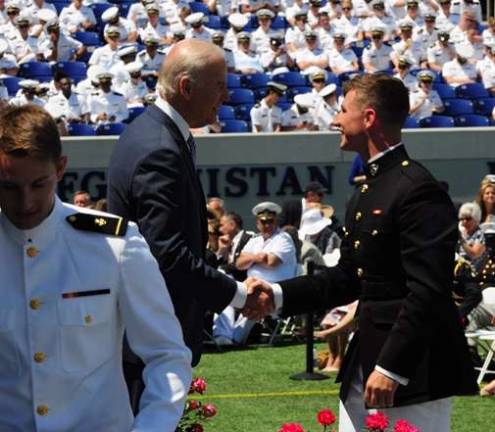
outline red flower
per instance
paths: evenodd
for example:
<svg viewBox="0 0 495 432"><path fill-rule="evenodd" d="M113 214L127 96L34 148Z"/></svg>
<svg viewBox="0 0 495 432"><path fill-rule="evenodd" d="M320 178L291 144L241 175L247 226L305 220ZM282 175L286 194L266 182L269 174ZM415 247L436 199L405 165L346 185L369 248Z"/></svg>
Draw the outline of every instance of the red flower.
<svg viewBox="0 0 495 432"><path fill-rule="evenodd" d="M389 426L389 422L388 417L381 412L377 412L377 413L366 416L365 424L366 428L370 431L379 432L384 432L387 427Z"/></svg>
<svg viewBox="0 0 495 432"><path fill-rule="evenodd" d="M198 423L194 424L188 428L188 432L204 432L204 429L202 425Z"/></svg>
<svg viewBox="0 0 495 432"><path fill-rule="evenodd" d="M394 432L420 432L418 428L411 424L407 421L402 419L398 420L397 421L394 428Z"/></svg>
<svg viewBox="0 0 495 432"><path fill-rule="evenodd" d="M285 423L278 432L304 432L304 430L300 424L298 423Z"/></svg>
<svg viewBox="0 0 495 432"><path fill-rule="evenodd" d="M200 402L196 400L189 400L187 404L187 411L191 411L195 410L201 406L201 402Z"/></svg>
<svg viewBox="0 0 495 432"><path fill-rule="evenodd" d="M317 420L319 424L323 426L327 426L331 425L336 421L336 417L332 411L328 409L324 409L320 411L319 411L317 415Z"/></svg>
<svg viewBox="0 0 495 432"><path fill-rule="evenodd" d="M203 394L206 390L206 381L202 378L200 377L193 380L190 387L189 394L197 392L195 393Z"/></svg>
<svg viewBox="0 0 495 432"><path fill-rule="evenodd" d="M202 408L202 414L205 418L209 418L215 416L217 412L215 405L211 404L204 404Z"/></svg>

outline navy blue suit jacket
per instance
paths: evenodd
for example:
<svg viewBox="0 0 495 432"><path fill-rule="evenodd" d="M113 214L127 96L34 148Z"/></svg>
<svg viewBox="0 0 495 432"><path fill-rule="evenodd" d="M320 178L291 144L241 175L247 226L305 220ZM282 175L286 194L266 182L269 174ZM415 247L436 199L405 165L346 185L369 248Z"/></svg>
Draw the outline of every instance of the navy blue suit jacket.
<svg viewBox="0 0 495 432"><path fill-rule="evenodd" d="M203 337L203 319L205 310L220 312L230 303L235 293L236 286L234 281L206 264L204 260L208 235L205 198L186 143L177 126L165 113L155 106L151 106L129 125L121 136L112 155L108 172L108 202L110 211L136 222L159 264L183 330L185 342L193 352L193 366L199 362ZM145 284L147 275L142 275Z"/></svg>

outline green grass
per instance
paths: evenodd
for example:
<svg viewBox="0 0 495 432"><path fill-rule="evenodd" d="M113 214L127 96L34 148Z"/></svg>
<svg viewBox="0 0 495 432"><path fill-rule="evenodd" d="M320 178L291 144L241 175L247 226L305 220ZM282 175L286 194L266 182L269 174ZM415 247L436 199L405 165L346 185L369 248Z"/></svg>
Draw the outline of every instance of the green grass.
<svg viewBox="0 0 495 432"><path fill-rule="evenodd" d="M207 353L203 355L200 365L195 369L194 376L205 376L208 386L204 401L214 403L218 409L218 414L205 425L207 432L276 432L284 422L300 422L307 431L318 432L322 430L316 421L316 412L323 408L329 408L338 414L338 385L334 383L335 374L325 381L294 381L288 378L292 374L303 371L305 366L305 349L303 345L294 345L279 347L262 347L216 353ZM495 398L465 397L455 399L452 422L452 432L491 431L495 429Z"/></svg>

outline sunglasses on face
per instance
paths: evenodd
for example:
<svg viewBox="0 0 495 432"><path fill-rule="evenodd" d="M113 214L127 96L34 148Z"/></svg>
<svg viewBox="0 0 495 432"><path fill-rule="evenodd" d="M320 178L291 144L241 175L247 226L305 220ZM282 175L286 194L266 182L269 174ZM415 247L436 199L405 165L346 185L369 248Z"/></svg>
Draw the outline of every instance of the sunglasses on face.
<svg viewBox="0 0 495 432"><path fill-rule="evenodd" d="M259 219L260 223L264 225L274 224L272 223L274 223L274 219L265 219L263 220Z"/></svg>
<svg viewBox="0 0 495 432"><path fill-rule="evenodd" d="M460 217L459 220L462 221L469 221L473 219L472 217L468 216L462 216L464 217Z"/></svg>

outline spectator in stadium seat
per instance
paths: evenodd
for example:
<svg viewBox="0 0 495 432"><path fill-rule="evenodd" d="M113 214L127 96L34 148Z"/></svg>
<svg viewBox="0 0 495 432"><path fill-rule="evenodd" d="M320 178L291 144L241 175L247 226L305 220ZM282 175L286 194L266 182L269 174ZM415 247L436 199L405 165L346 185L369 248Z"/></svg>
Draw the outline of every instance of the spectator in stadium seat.
<svg viewBox="0 0 495 432"><path fill-rule="evenodd" d="M321 68L317 68L312 68L311 72L308 74L312 89L310 93L313 99L312 109L314 113L314 111L322 100L319 92L325 87L326 83L326 77L327 75L325 70Z"/></svg>
<svg viewBox="0 0 495 432"><path fill-rule="evenodd" d="M91 95L88 102L91 122L99 125L117 122L122 122L127 119L129 115L125 98L120 94L112 91L112 82L113 74L106 72L102 72L97 75L97 78L99 82L99 89L96 93Z"/></svg>
<svg viewBox="0 0 495 432"><path fill-rule="evenodd" d="M246 74L259 72L263 72L263 67L260 60L259 56L254 52L250 50L250 34L246 32L242 32L237 35L238 42L237 43L237 49L233 51L234 56L235 70L239 73Z"/></svg>
<svg viewBox="0 0 495 432"><path fill-rule="evenodd" d="M126 19L133 21L136 27L142 27L146 25L148 19L145 7L146 4L154 2L154 0L140 0L131 4L129 8L128 13Z"/></svg>
<svg viewBox="0 0 495 432"><path fill-rule="evenodd" d="M450 38L450 32L445 28L440 28L437 33L437 40L434 45L433 45L427 49L427 58L428 68L438 73L442 72L443 66L446 63L453 60L456 54L454 44L449 42Z"/></svg>
<svg viewBox="0 0 495 432"><path fill-rule="evenodd" d="M347 36L347 43L355 42L358 38L359 26L359 19L353 13L353 2L350 0L344 0L342 3L342 9L343 13L341 17L335 20L331 23L335 26L335 31L345 33Z"/></svg>
<svg viewBox="0 0 495 432"><path fill-rule="evenodd" d="M238 3L240 12L243 14L256 14L259 10L263 9L267 9L271 11L276 15L280 10L280 0L239 0Z"/></svg>
<svg viewBox="0 0 495 432"><path fill-rule="evenodd" d="M487 28L483 30L482 35L483 44L486 46L492 46L495 42L495 17L491 16L492 17L488 17L487 22L488 26Z"/></svg>
<svg viewBox="0 0 495 432"><path fill-rule="evenodd" d="M442 28L449 30L453 29L454 27L458 25L460 19L460 15L451 12L451 0L438 0L440 5L440 9L436 19L436 23L437 27Z"/></svg>
<svg viewBox="0 0 495 432"><path fill-rule="evenodd" d="M482 212L481 219L481 224L487 223L491 223L495 222L495 175L489 174L482 179L479 191L475 200L480 207Z"/></svg>
<svg viewBox="0 0 495 432"><path fill-rule="evenodd" d="M287 53L285 45L283 44L283 40L280 36L275 36L270 39L270 50L263 53L260 59L261 64L266 71L273 71L277 69L282 70L279 68L294 69L294 61L291 56Z"/></svg>
<svg viewBox="0 0 495 432"><path fill-rule="evenodd" d="M135 61L137 56L137 49L136 45L125 45L118 48L117 55L119 59L109 70L113 75L112 83L115 89L120 88L125 83L130 80L129 74L125 67L126 65Z"/></svg>
<svg viewBox="0 0 495 432"><path fill-rule="evenodd" d="M383 44L383 39L384 31L382 27L376 27L371 30L371 34L372 40L369 46L363 50L362 61L365 72L372 73L389 69L391 65L391 57L392 49L390 46Z"/></svg>
<svg viewBox="0 0 495 432"><path fill-rule="evenodd" d="M0 38L0 77L11 76L15 76L18 71L18 67L17 62L15 58L12 54L8 53L9 47L8 42Z"/></svg>
<svg viewBox="0 0 495 432"><path fill-rule="evenodd" d="M19 82L20 90L17 95L10 100L10 105L15 106L22 106L28 104L34 104L43 107L45 103L42 99L36 96L37 87L39 86L39 82L36 80L28 79L24 79Z"/></svg>
<svg viewBox="0 0 495 432"><path fill-rule="evenodd" d="M159 7L155 2L146 4L145 8L147 13L148 21L145 27L139 29L139 34L140 38L144 41L147 37L152 36L160 40L160 45L167 45L171 42L170 31L170 27L166 25L160 23L159 12Z"/></svg>
<svg viewBox="0 0 495 432"><path fill-rule="evenodd" d="M333 35L333 47L328 54L328 65L333 72L338 75L347 72L358 72L359 67L358 62L358 58L352 49L346 47L345 43L346 39L346 34L337 30Z"/></svg>
<svg viewBox="0 0 495 432"><path fill-rule="evenodd" d="M57 94L50 96L44 107L56 121L62 119L65 123L80 122L86 122L89 118L88 109L85 103L85 99L72 91L72 83L70 78L66 76L63 76L59 79L57 84L60 90Z"/></svg>
<svg viewBox="0 0 495 432"><path fill-rule="evenodd" d="M478 29L471 29L466 32L466 39L464 43L469 46L473 49L473 56L468 59L469 62L474 64L478 61L483 59L485 55L485 47L482 42L482 39L479 33Z"/></svg>
<svg viewBox="0 0 495 432"><path fill-rule="evenodd" d="M331 83L322 89L319 94L321 98L321 102L317 106L315 110L315 123L319 131L327 131L332 129L332 123L335 117L340 110L337 100L337 88L335 84Z"/></svg>
<svg viewBox="0 0 495 432"><path fill-rule="evenodd" d="M301 49L295 53L295 60L298 67L303 71L308 68L314 66L322 68L326 68L328 65L328 57L327 53L323 51L323 49L318 46L318 38L316 30L305 30L305 40L306 44L305 48Z"/></svg>
<svg viewBox="0 0 495 432"><path fill-rule="evenodd" d="M88 62L89 65L98 65L105 70L109 70L116 64L120 61L118 53L120 33L118 27L111 26L106 29L105 35L105 39L107 43L104 46L96 48L93 52Z"/></svg>
<svg viewBox="0 0 495 432"><path fill-rule="evenodd" d="M293 54L302 49L306 46L305 37L304 35L305 31L310 30L310 27L307 23L307 12L304 10L300 10L295 12L294 19L294 26L287 29L285 36L285 42L289 53Z"/></svg>
<svg viewBox="0 0 495 432"><path fill-rule="evenodd" d="M63 8L59 15L60 24L64 32L73 33L79 31L86 31L94 29L96 25L96 19L92 9L82 4L82 0L72 0L72 3L68 6Z"/></svg>
<svg viewBox="0 0 495 432"><path fill-rule="evenodd" d="M467 31L473 29L477 29L478 24L477 20L475 16L472 12L467 11L462 14L458 25L451 29L450 33L451 37L451 41L456 44L460 43L466 40L467 36Z"/></svg>
<svg viewBox="0 0 495 432"><path fill-rule="evenodd" d="M476 82L477 77L477 73L475 65L467 61L474 56L474 51L471 45L464 43L456 44L456 55L453 60L445 63L442 69L442 76L447 83L453 87L456 87L462 84L467 84Z"/></svg>
<svg viewBox="0 0 495 432"><path fill-rule="evenodd" d="M187 1L181 0L170 0L168 1L164 1L159 3L160 10L159 11L160 16L164 17L166 21L169 25L178 24L185 24L184 19L187 16L191 13L191 9ZM146 3L156 3L156 1L154 0Z"/></svg>
<svg viewBox="0 0 495 432"><path fill-rule="evenodd" d="M141 78L142 63L135 61L125 65L125 68L129 75L130 79L117 88L118 92L122 94L126 101L128 108L139 106L143 106L144 98L148 92L148 88L145 82Z"/></svg>
<svg viewBox="0 0 495 432"><path fill-rule="evenodd" d="M29 32L32 22L31 17L24 12L17 17L16 20L17 32L11 34L12 36L9 41L11 51L15 56L18 64L38 60L37 55L39 51L38 46L38 38L32 37Z"/></svg>
<svg viewBox="0 0 495 432"><path fill-rule="evenodd" d="M308 23L311 29L315 28L318 24L320 8L324 5L322 0L309 0L308 19Z"/></svg>
<svg viewBox="0 0 495 432"><path fill-rule="evenodd" d="M421 42L412 39L413 26L410 20L405 19L399 22L400 36L401 40L392 45L392 49L391 58L396 70L398 70L398 62L400 56L407 56L413 63L413 68L426 68L427 64L426 57L426 53Z"/></svg>
<svg viewBox="0 0 495 432"><path fill-rule="evenodd" d="M86 191L82 190L79 190L74 193L73 200L73 204L78 207L87 208L91 208L93 204L90 194Z"/></svg>
<svg viewBox="0 0 495 432"><path fill-rule="evenodd" d="M270 81L267 85L267 94L260 102L253 106L250 112L251 123L253 132L280 132L282 123L282 110L277 105L280 98L288 88L283 84Z"/></svg>
<svg viewBox="0 0 495 432"><path fill-rule="evenodd" d="M16 20L20 13L20 4L16 0L12 0L7 3L6 11L7 17L6 23L0 26L0 31L3 35L5 39L9 40L16 36L17 33Z"/></svg>
<svg viewBox="0 0 495 432"><path fill-rule="evenodd" d="M420 27L424 25L424 19L420 12L419 1L417 0L406 0L406 16L403 18L413 22L413 28Z"/></svg>
<svg viewBox="0 0 495 432"><path fill-rule="evenodd" d="M359 40L364 38L368 39L372 38L372 29L378 27L382 28L384 31L383 41L393 40L393 39L397 33L397 25L395 20L392 16L385 14L385 4L384 0L374 0L370 2L373 15L365 19L361 23L361 34Z"/></svg>
<svg viewBox="0 0 495 432"><path fill-rule="evenodd" d="M478 22L482 22L482 11L481 6L479 0L461 0L453 2L451 8L452 12L462 16L466 11L473 15Z"/></svg>
<svg viewBox="0 0 495 432"><path fill-rule="evenodd" d="M229 16L229 14L236 12L237 8L237 0L209 0L206 2L210 12L221 17Z"/></svg>
<svg viewBox="0 0 495 432"><path fill-rule="evenodd" d="M275 16L275 14L272 10L265 8L262 9L259 9L256 13L257 18L259 23L259 27L251 34L251 38L252 48L259 56L264 52L270 50L270 38L281 33L271 28L272 21Z"/></svg>
<svg viewBox="0 0 495 432"><path fill-rule="evenodd" d="M132 43L136 42L138 34L136 26L134 22L119 16L119 10L117 6L112 6L103 12L101 18L105 25L104 31L108 26L114 26L118 28L120 36L119 41L121 43Z"/></svg>
<svg viewBox="0 0 495 432"><path fill-rule="evenodd" d="M413 36L413 40L421 43L424 52L437 41L437 37L436 16L434 12L427 12L424 16L424 25L418 26L414 29Z"/></svg>
<svg viewBox="0 0 495 432"><path fill-rule="evenodd" d="M211 42L211 38L212 30L204 26L205 16L203 12L198 12L188 15L185 20L189 27L186 31L185 39L196 39L208 42Z"/></svg>
<svg viewBox="0 0 495 432"><path fill-rule="evenodd" d="M160 40L154 36L151 35L146 37L143 41L145 48L137 54L136 60L140 61L143 66L142 73L143 77L149 76L153 76L158 77L158 72L162 63L165 58L165 55L162 50L158 49Z"/></svg>
<svg viewBox="0 0 495 432"><path fill-rule="evenodd" d="M93 65L88 67L87 72L87 78L79 82L76 86L75 92L82 98L87 107L91 94L95 93L99 87L99 82L96 76L104 70L98 65Z"/></svg>
<svg viewBox="0 0 495 432"><path fill-rule="evenodd" d="M486 50L486 57L481 60L477 61L476 68L478 73L485 88L489 91L492 96L495 96L495 40Z"/></svg>
<svg viewBox="0 0 495 432"><path fill-rule="evenodd" d="M58 20L56 19L51 22L47 23L46 27L48 36L44 41L40 43L40 50L45 60L55 62L63 62L75 60L79 60L83 56L86 51L86 47L79 41L61 32Z"/></svg>
<svg viewBox="0 0 495 432"><path fill-rule="evenodd" d="M164 55L167 56L169 52L173 47L175 44L185 39L186 29L182 24L178 23L171 25L170 29L172 36L171 43L167 46L162 48L161 50Z"/></svg>
<svg viewBox="0 0 495 432"><path fill-rule="evenodd" d="M228 17L228 21L230 26L226 33L224 43L224 47L229 49L234 52L237 48L237 38L238 34L242 32L244 27L246 26L249 21L248 16L238 13L233 13Z"/></svg>
<svg viewBox="0 0 495 432"><path fill-rule="evenodd" d="M419 72L417 76L418 80L418 88L414 91L410 92L409 96L410 102L410 115L419 120L423 118L428 117L435 113L440 113L444 111L444 107L441 99L436 91L432 89L432 84L435 77L433 72L427 70Z"/></svg>
<svg viewBox="0 0 495 432"><path fill-rule="evenodd" d="M317 26L313 28L317 33L320 46L323 50L327 51L331 50L334 46L334 40L332 36L336 32L334 25L331 23L329 13L325 10L321 10L319 14L319 18Z"/></svg>
<svg viewBox="0 0 495 432"><path fill-rule="evenodd" d="M27 14L32 18L33 22L34 23L38 23L38 12L43 9L48 9L57 14L57 11L55 7L52 3L49 3L44 0L32 0L29 5L26 9Z"/></svg>
<svg viewBox="0 0 495 432"><path fill-rule="evenodd" d="M223 31L217 30L212 33L212 43L218 46L224 50L226 64L227 66L227 70L230 74L235 72L235 63L234 56L233 52L229 49L224 47L224 39L225 37Z"/></svg>
<svg viewBox="0 0 495 432"><path fill-rule="evenodd" d="M409 90L411 92L417 90L418 82L416 77L410 73L411 65L412 67L413 61L407 56L401 55L398 59L397 67L398 71L393 77L400 79Z"/></svg>
<svg viewBox="0 0 495 432"><path fill-rule="evenodd" d="M282 113L282 131L289 131L316 130L314 113L312 109L313 99L310 93L305 93L301 94L297 94L294 98L294 102L290 108Z"/></svg>
<svg viewBox="0 0 495 432"><path fill-rule="evenodd" d="M308 3L303 0L294 0L292 5L285 8L285 15L288 22L291 27L296 27L296 18L298 14L306 14L307 18Z"/></svg>

